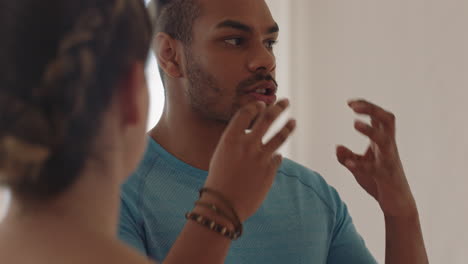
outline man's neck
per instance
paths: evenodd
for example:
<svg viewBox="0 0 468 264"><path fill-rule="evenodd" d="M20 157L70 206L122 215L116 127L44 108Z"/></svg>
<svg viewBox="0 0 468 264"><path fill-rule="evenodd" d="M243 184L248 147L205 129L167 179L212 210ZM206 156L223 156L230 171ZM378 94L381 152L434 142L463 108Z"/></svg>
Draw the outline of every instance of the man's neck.
<svg viewBox="0 0 468 264"><path fill-rule="evenodd" d="M182 118L181 115L171 115L165 111L157 125L148 134L167 151L182 161L196 168L204 170L208 170L210 161L220 138L227 124L200 119L195 113L189 118Z"/></svg>

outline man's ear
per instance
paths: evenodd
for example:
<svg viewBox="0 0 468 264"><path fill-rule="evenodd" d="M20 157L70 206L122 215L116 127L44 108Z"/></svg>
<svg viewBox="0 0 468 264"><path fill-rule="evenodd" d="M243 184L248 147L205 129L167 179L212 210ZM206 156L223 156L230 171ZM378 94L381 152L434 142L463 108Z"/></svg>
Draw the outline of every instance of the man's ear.
<svg viewBox="0 0 468 264"><path fill-rule="evenodd" d="M149 106L148 89L145 77L145 66L143 62L135 62L129 65L128 69L122 77L119 86L119 107L121 115L121 122L123 126L131 125L136 125L142 122L146 122L148 107Z"/></svg>
<svg viewBox="0 0 468 264"><path fill-rule="evenodd" d="M181 67L181 57L177 48L178 42L166 33L160 32L155 36L153 43L153 47L160 67L169 77L174 78L179 78L183 76L183 71Z"/></svg>

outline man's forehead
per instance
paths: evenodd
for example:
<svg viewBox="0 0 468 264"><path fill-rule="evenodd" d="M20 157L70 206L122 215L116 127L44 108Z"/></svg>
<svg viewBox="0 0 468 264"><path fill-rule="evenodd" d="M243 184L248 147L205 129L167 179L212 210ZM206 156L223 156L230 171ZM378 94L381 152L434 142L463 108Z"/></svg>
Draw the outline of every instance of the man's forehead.
<svg viewBox="0 0 468 264"><path fill-rule="evenodd" d="M197 0L201 6L202 10L200 18L207 20L211 27L216 27L217 24L227 20L240 22L251 27L261 26L270 27L276 24L267 5L264 0Z"/></svg>
<svg viewBox="0 0 468 264"><path fill-rule="evenodd" d="M264 7L266 6L267 7L265 0L194 0L201 4L205 7L213 7L220 8L225 7L230 9L237 8L247 7L247 9L251 9L251 8L260 6Z"/></svg>

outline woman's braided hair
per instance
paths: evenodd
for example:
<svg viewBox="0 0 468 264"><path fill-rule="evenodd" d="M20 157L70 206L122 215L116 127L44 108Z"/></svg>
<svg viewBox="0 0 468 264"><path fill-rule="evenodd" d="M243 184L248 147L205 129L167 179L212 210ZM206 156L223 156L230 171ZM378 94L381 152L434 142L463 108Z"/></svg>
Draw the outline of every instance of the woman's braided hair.
<svg viewBox="0 0 468 264"><path fill-rule="evenodd" d="M10 187L16 194L25 199L42 200L54 197L64 191L75 182L85 162L91 155L93 140L100 126L100 118L109 105L116 91L116 83L131 63L137 61L145 61L148 52L152 29L149 17L145 10L143 0L87 0L73 1L55 0L49 1L24 0L20 1L1 1L0 6L0 34L2 38L0 45L0 184Z"/></svg>

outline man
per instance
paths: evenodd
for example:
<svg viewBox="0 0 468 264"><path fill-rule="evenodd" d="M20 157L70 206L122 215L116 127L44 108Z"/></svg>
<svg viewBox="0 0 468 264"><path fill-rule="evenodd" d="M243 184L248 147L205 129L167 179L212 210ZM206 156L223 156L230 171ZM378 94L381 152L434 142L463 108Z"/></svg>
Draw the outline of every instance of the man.
<svg viewBox="0 0 468 264"><path fill-rule="evenodd" d="M166 103L161 120L150 132L150 142L145 159L138 170L123 187L120 237L155 260L163 261L185 222L183 215L193 207L193 199L206 178L210 159L221 135L233 115L239 107L256 100L271 105L276 101L275 62L273 47L277 40L279 30L264 0L174 0L170 1L157 1L158 11L157 19L158 27L154 40L154 49L159 63L166 94ZM286 158L277 173L275 181L266 199L256 214L245 222L243 236L233 244L225 263L376 263L355 228L345 205L335 190L326 183L320 175ZM352 172L361 186L379 202L386 219L386 263L428 263L421 231L416 205L405 177L396 146L394 116L379 107L365 101L352 101L349 105L357 113L369 115L373 121L370 125L359 122L355 125L356 129L370 138L372 143L364 156L357 155L341 145L337 150L338 160Z"/></svg>

